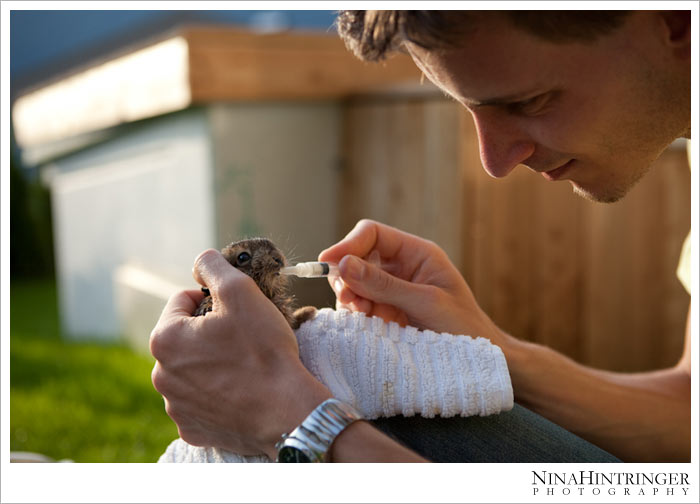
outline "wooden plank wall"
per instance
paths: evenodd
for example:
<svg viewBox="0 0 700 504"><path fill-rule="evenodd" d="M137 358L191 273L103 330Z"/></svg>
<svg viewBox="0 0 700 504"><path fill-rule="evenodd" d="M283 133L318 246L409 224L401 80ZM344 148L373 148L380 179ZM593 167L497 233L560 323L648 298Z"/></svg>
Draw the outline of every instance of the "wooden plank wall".
<svg viewBox="0 0 700 504"><path fill-rule="evenodd" d="M441 99L368 99L351 101L345 109L343 155L343 169L340 193L340 217L339 230L342 237L360 218L371 218L435 241L441 245L457 265L461 260L461 246L462 192L459 144L458 109L451 103Z"/></svg>
<svg viewBox="0 0 700 504"><path fill-rule="evenodd" d="M674 275L682 242L690 227L690 177L685 149L671 148L663 154L646 177L623 200L615 204L592 203L574 195L568 182L551 183L521 166L504 179L494 180L481 169L473 124L467 112L441 97L399 100L355 100L347 104L345 119L344 162L340 199L339 234L344 234L361 217L370 217L431 239L445 248L466 277L483 309L505 330L518 337L548 345L583 363L604 369L638 371L673 365L680 356L689 298Z"/></svg>
<svg viewBox="0 0 700 504"><path fill-rule="evenodd" d="M375 92L419 81L420 72L407 54L397 55L379 65L369 65L361 61L348 51L339 37L330 32L322 34L311 32L258 33L228 27L195 26L183 29L181 33L187 41L190 95L193 103L200 104L217 101L264 100L306 100L335 99L353 93Z"/></svg>

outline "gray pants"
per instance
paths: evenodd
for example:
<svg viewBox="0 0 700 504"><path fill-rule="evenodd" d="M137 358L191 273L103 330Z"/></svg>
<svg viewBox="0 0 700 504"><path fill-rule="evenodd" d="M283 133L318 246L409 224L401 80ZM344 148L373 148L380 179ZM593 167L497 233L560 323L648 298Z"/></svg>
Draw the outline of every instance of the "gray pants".
<svg viewBox="0 0 700 504"><path fill-rule="evenodd" d="M519 462L542 463L585 462L622 462L614 456L516 403L511 411L485 417L460 417L427 419L419 416L382 418L372 421L375 426L401 443L433 462Z"/></svg>

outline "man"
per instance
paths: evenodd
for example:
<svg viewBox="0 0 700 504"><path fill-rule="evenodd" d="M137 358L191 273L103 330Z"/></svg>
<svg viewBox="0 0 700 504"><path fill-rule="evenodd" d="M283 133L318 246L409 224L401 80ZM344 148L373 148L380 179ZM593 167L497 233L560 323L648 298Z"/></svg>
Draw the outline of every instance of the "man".
<svg viewBox="0 0 700 504"><path fill-rule="evenodd" d="M666 146L678 137L690 137L690 12L512 12L346 11L339 15L338 29L353 52L367 59L381 59L388 50L405 49L426 76L470 111L477 129L483 166L493 177L503 177L521 164L554 181L568 180L578 194L597 201L612 202L624 196ZM647 373L623 374L586 368L547 348L519 340L501 331L480 308L463 278L437 245L375 222L361 221L342 241L321 253L319 260L339 261L342 281L333 283L339 305L430 330L482 336L502 348L508 362L516 401L625 461L682 461L690 458L690 336L687 328L684 354L674 368ZM276 458L275 443L332 395L307 372L298 359L293 333L251 280L233 268L215 250L207 250L195 260L194 277L209 288L216 303L211 317L190 317L203 294L192 290L172 296L151 336L151 350L157 361L152 378L183 438L191 444L217 446L244 454L264 453ZM423 459L362 420L334 430L326 456L330 461L418 461ZM362 259L375 249L399 267L394 277Z"/></svg>

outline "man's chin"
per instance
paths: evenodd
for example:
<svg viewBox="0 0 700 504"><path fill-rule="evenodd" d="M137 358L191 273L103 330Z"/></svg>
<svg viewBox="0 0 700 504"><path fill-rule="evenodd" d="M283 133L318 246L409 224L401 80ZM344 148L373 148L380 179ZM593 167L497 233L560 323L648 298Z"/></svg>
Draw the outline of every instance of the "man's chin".
<svg viewBox="0 0 700 504"><path fill-rule="evenodd" d="M620 200L627 195L630 191L644 176L649 171L651 164L640 164L643 168L624 175L624 171L617 177L608 177L604 180L597 180L590 184L583 182L570 180L572 187L574 193L588 200L601 203L614 203Z"/></svg>
<svg viewBox="0 0 700 504"><path fill-rule="evenodd" d="M572 184L573 193L590 201L601 203L615 203L624 197L627 191L597 191L585 188L573 182Z"/></svg>

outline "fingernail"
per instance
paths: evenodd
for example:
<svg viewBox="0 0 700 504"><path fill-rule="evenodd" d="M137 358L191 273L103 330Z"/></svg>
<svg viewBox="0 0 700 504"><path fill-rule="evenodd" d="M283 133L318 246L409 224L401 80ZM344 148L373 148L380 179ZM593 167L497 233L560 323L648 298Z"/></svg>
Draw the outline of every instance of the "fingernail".
<svg viewBox="0 0 700 504"><path fill-rule="evenodd" d="M365 265L363 261L356 257L350 256L347 262L347 276L351 279L358 281L362 281L365 273Z"/></svg>
<svg viewBox="0 0 700 504"><path fill-rule="evenodd" d="M381 257L379 251L375 249L373 249L369 255L367 257L367 261L371 264L379 266L381 262Z"/></svg>
<svg viewBox="0 0 700 504"><path fill-rule="evenodd" d="M334 289L338 294L344 288L344 284L341 278L336 278L334 282Z"/></svg>

